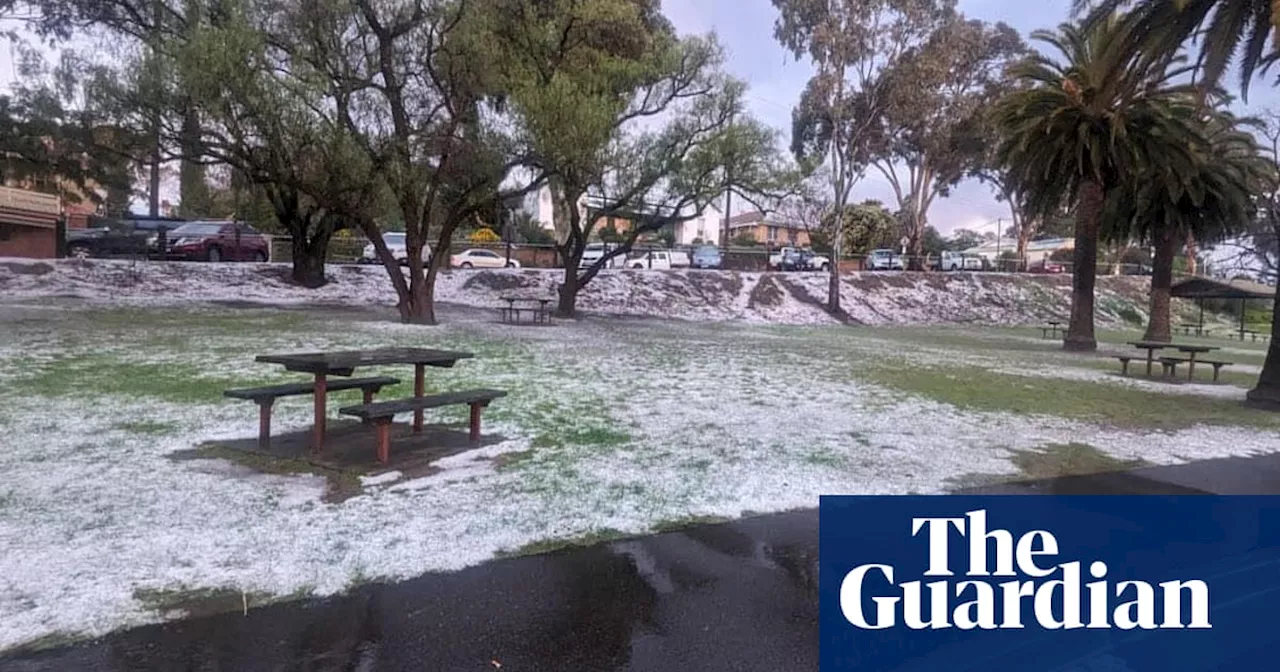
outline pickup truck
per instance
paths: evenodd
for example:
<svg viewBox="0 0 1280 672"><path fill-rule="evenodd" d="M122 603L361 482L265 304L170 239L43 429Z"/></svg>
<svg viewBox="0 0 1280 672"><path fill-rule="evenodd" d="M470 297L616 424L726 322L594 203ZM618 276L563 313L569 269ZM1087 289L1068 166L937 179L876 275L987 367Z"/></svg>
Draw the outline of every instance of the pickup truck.
<svg viewBox="0 0 1280 672"><path fill-rule="evenodd" d="M628 257L625 263L625 268L636 270L671 270L673 266L672 254L664 250L649 251L634 253Z"/></svg>
<svg viewBox="0 0 1280 672"><path fill-rule="evenodd" d="M785 271L829 271L831 266L830 258L816 254L810 250L792 247L783 247L775 254L769 257L768 264L770 269Z"/></svg>
<svg viewBox="0 0 1280 672"><path fill-rule="evenodd" d="M186 220L159 218L116 219L100 219L94 218L87 229L68 229L65 235L67 256L75 258L124 256L162 255L159 238L161 233L167 233L186 223Z"/></svg>
<svg viewBox="0 0 1280 672"><path fill-rule="evenodd" d="M872 251L868 256L866 262L867 269L872 271L905 270L905 257L889 249L878 249Z"/></svg>
<svg viewBox="0 0 1280 672"><path fill-rule="evenodd" d="M976 256L967 256L959 252L953 252L945 251L941 253L936 269L942 271L980 271L984 270L983 258Z"/></svg>

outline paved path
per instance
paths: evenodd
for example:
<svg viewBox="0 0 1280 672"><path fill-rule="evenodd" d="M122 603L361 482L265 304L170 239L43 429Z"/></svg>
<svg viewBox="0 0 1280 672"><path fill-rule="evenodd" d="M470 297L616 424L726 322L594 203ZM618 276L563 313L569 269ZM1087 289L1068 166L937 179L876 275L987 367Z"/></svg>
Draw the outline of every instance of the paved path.
<svg viewBox="0 0 1280 672"><path fill-rule="evenodd" d="M610 671L738 671L815 670L817 666L817 513L813 510L710 526L548 555L495 561L454 574L432 575L395 585L363 587L346 596L276 606L129 630L83 646L0 661L2 671L105 670L275 670ZM1018 494L1280 494L1280 454L984 488L968 492Z"/></svg>

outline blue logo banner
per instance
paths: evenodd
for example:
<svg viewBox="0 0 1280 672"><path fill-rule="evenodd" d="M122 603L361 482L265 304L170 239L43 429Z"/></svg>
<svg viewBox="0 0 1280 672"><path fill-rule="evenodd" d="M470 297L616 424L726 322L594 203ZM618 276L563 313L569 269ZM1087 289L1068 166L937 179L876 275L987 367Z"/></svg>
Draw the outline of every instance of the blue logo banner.
<svg viewBox="0 0 1280 672"><path fill-rule="evenodd" d="M820 658L822 671L934 671L1135 672L1189 670L1280 670L1280 497L1074 497L1026 496L822 497L820 508Z"/></svg>

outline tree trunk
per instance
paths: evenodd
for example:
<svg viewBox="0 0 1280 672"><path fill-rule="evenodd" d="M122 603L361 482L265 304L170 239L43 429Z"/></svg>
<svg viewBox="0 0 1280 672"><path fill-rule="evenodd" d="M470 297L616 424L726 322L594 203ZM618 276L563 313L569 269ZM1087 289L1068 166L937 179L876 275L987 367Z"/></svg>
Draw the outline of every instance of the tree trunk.
<svg viewBox="0 0 1280 672"><path fill-rule="evenodd" d="M565 278L559 289L559 299L556 314L559 318L571 319L576 317L576 300L581 287L578 281L577 266L565 268Z"/></svg>
<svg viewBox="0 0 1280 672"><path fill-rule="evenodd" d="M324 225L320 225L320 230L315 231L309 239L304 229L295 231L292 237L292 267L291 278L296 284L312 289L324 286L327 282L325 275L325 262L327 258L327 251L332 234Z"/></svg>
<svg viewBox="0 0 1280 672"><path fill-rule="evenodd" d="M1257 386L1249 392L1247 398L1250 405L1271 410L1280 411L1280 338L1280 303L1280 290L1273 301L1273 313L1271 329L1272 336L1266 359Z"/></svg>
<svg viewBox="0 0 1280 672"><path fill-rule="evenodd" d="M924 264L923 233L923 227L917 226L913 231L910 238L908 262L906 266L908 270L915 271L919 271L926 270Z"/></svg>
<svg viewBox="0 0 1280 672"><path fill-rule="evenodd" d="M1064 349L1071 351L1097 351L1094 321L1099 221L1106 196L1102 186L1091 179L1083 183L1079 194L1075 230L1072 308L1068 332L1064 340Z"/></svg>
<svg viewBox="0 0 1280 672"><path fill-rule="evenodd" d="M157 138L149 162L149 183L148 187L149 213L151 217L160 217L161 155L157 129Z"/></svg>
<svg viewBox="0 0 1280 672"><path fill-rule="evenodd" d="M1196 276L1198 273L1198 260L1199 246L1193 232L1187 232L1186 239L1186 251L1187 273L1191 276Z"/></svg>
<svg viewBox="0 0 1280 672"><path fill-rule="evenodd" d="M1024 272L1028 269L1029 261L1027 258L1027 252L1031 238L1035 231L1034 220L1021 220L1017 226L1018 236L1016 253L1018 257L1019 270Z"/></svg>
<svg viewBox="0 0 1280 672"><path fill-rule="evenodd" d="M1172 341L1170 308L1172 279L1174 260L1177 250L1177 233L1166 227L1159 227L1154 234L1155 250L1152 264L1153 268L1151 279L1150 314L1148 328L1143 340L1157 342L1168 342Z"/></svg>

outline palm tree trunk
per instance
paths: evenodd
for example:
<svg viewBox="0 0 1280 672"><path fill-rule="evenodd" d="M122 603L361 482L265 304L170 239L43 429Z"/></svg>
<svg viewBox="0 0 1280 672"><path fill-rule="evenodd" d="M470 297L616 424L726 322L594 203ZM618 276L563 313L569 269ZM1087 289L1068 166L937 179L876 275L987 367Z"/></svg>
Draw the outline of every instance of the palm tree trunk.
<svg viewBox="0 0 1280 672"><path fill-rule="evenodd" d="M1174 258L1177 251L1177 234L1166 227L1160 227L1154 233L1155 250L1152 264L1153 268L1151 283L1150 312L1149 324L1144 340L1158 342L1171 342L1171 319L1170 315L1171 293Z"/></svg>
<svg viewBox="0 0 1280 672"><path fill-rule="evenodd" d="M1273 307L1272 332L1272 337L1263 369L1256 388L1248 393L1249 404L1268 409L1280 411L1280 341L1276 340L1280 333L1280 292L1277 292Z"/></svg>
<svg viewBox="0 0 1280 672"><path fill-rule="evenodd" d="M1097 347L1094 323L1096 277L1099 222L1105 198L1105 194L1102 185L1092 180L1087 180L1081 186L1078 202L1075 232L1072 308L1068 332L1064 340L1064 349L1071 351L1095 351Z"/></svg>
<svg viewBox="0 0 1280 672"><path fill-rule="evenodd" d="M1196 276L1198 273L1198 261L1199 247L1193 232L1188 231L1186 237L1186 250L1187 272L1189 276Z"/></svg>

